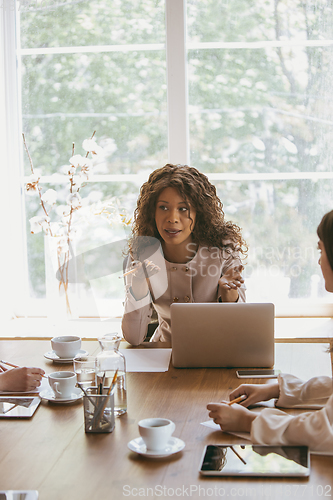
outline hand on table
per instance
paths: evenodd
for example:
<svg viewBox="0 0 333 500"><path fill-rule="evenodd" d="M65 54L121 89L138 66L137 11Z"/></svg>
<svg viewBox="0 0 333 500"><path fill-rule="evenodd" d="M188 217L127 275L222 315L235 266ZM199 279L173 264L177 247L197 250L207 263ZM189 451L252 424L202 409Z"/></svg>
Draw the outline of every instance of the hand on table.
<svg viewBox="0 0 333 500"><path fill-rule="evenodd" d="M0 390L5 391L22 392L31 391L35 389L41 385L42 375L46 374L43 369L38 368L18 367L20 368L7 369L3 368L3 372L0 372Z"/></svg>

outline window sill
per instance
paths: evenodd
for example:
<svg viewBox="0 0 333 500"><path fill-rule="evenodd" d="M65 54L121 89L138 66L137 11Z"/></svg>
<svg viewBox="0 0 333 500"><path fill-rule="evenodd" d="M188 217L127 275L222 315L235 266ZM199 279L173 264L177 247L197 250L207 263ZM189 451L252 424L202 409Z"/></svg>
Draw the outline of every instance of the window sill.
<svg viewBox="0 0 333 500"><path fill-rule="evenodd" d="M107 318L105 320L98 318L82 318L64 323L53 324L48 318L17 318L7 321L2 321L1 326L1 339L27 338L36 339L50 339L54 336L65 333L77 335L84 339L96 339L106 333L116 332L121 335L121 317ZM315 342L329 342L333 337L333 319L328 317L320 318L275 318L275 336L276 342L290 342L294 340L311 339Z"/></svg>
<svg viewBox="0 0 333 500"><path fill-rule="evenodd" d="M50 339L55 336L60 335L77 335L84 339L96 339L104 334L116 332L121 335L121 318L106 318L105 320L98 318L83 318L55 324L50 319L39 317L34 318L17 318L7 321L1 322L1 333L0 340L20 338L31 339Z"/></svg>

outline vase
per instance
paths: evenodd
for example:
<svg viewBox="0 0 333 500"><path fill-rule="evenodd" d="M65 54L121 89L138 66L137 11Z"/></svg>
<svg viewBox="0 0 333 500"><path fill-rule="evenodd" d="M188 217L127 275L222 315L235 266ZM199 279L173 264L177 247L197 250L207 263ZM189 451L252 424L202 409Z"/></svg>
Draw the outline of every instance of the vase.
<svg viewBox="0 0 333 500"><path fill-rule="evenodd" d="M45 235L44 240L45 266L46 298L47 310L47 317L54 323L58 323L78 318L78 304L79 300L78 293L78 285L75 278L76 272L73 243L71 241L65 252L64 250L64 238L55 236Z"/></svg>

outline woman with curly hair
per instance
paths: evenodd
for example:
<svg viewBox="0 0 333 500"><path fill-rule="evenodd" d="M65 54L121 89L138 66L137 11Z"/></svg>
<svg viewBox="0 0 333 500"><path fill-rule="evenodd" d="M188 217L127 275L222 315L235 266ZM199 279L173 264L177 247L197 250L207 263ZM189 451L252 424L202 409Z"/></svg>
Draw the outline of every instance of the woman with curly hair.
<svg viewBox="0 0 333 500"><path fill-rule="evenodd" d="M211 184L206 176L193 167L168 164L153 172L141 188L135 212L131 238L129 242L129 256L126 277L125 313L123 317L122 326L125 339L133 345L138 345L144 340L152 312L152 303L157 313L159 325L154 334L152 340L171 341L170 307L173 302L230 302L245 301L245 294L241 272L243 268L239 254L245 254L247 248L242 238L240 228L234 224L225 220L222 204L216 193L216 188Z"/></svg>
<svg viewBox="0 0 333 500"><path fill-rule="evenodd" d="M331 377L323 376L315 377L307 381L303 381L292 375L286 374L280 374L276 383L262 384L243 384L230 393L230 400L244 394L247 398L241 403L230 406L225 402L208 404L209 416L220 426L223 431L244 431L250 432L252 442L264 445L306 445L313 451L332 452L333 448L333 386ZM317 234L319 238L318 247L320 254L319 263L325 282L326 291L333 293L333 211L324 215L317 229ZM261 401L269 400L276 397L275 406L285 408L310 408L320 410L315 412L308 412L295 416L287 414L278 409L269 408L262 410L259 414L251 412L247 407Z"/></svg>

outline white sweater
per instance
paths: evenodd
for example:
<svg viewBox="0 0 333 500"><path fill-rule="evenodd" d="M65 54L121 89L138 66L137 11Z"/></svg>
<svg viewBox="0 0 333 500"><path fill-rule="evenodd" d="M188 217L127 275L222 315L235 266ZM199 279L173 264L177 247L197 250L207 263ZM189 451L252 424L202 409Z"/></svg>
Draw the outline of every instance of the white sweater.
<svg viewBox="0 0 333 500"><path fill-rule="evenodd" d="M306 445L313 451L333 452L333 385L331 377L315 377L305 382L291 375L285 374L279 376L280 394L275 406L287 408L307 408L318 411L307 412L296 416L289 415L279 409L264 409L252 423L251 434L251 441L258 444L275 445Z"/></svg>

